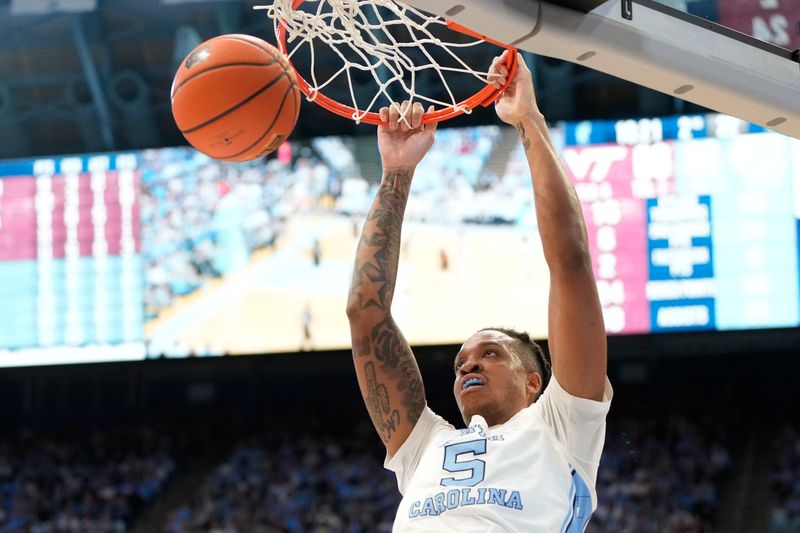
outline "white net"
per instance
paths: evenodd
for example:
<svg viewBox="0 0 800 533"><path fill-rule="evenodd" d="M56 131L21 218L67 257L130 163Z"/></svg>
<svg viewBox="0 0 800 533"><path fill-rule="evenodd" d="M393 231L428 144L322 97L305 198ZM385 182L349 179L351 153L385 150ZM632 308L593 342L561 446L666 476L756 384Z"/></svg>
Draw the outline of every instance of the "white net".
<svg viewBox="0 0 800 533"><path fill-rule="evenodd" d="M463 50L486 42L449 29L445 20L392 0L308 0L294 10L292 0L275 0L273 4L254 8L265 10L273 22L277 39L281 23L286 29L285 53L295 63L294 56L302 50L308 55L309 70L300 74L305 79L308 99L313 101L327 88L346 80L349 94L351 119L360 122L369 114L392 102L406 100L421 102L426 108L431 105L467 113L471 112L471 107L463 103L463 75L470 76L485 86L489 72L475 70L462 59ZM354 89L354 78L363 78L365 74L371 77L377 89L366 98ZM320 44L326 45L325 57L329 59L331 49L341 61L341 66L332 68L325 60L324 75L320 73L319 49ZM431 94L421 94L419 87L432 88L431 77L436 81L437 89ZM425 84L418 83L422 75L427 76Z"/></svg>

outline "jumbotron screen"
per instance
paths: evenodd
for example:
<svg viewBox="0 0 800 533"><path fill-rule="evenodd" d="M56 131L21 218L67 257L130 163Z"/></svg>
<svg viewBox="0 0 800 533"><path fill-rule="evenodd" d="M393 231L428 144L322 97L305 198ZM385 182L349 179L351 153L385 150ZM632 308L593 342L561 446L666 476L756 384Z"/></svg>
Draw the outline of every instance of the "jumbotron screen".
<svg viewBox="0 0 800 533"><path fill-rule="evenodd" d="M350 342L345 307L357 239L378 184L380 168L374 136L354 138L331 137L285 143L274 158L241 164L219 163L187 148L0 162L0 366L259 353L346 348ZM623 335L674 331L755 329L800 326L798 231L800 224L800 142L722 115L566 124L553 127L552 134L583 207L608 332ZM418 169L407 208L393 314L410 343L418 345L458 343L483 326L511 326L546 337L549 281L537 228L530 181L522 147L512 129L489 127L438 130L436 144Z"/></svg>

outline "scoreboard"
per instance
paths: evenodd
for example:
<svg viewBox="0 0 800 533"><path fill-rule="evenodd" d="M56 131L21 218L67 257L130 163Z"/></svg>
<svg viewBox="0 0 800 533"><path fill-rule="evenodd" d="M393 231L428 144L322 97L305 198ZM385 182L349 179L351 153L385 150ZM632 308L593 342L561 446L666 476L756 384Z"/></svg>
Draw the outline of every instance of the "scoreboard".
<svg viewBox="0 0 800 533"><path fill-rule="evenodd" d="M0 348L11 351L4 356L3 366L36 363L141 358L144 352L142 307L143 281L139 236L139 179L136 156L131 153L0 163L0 335ZM34 352L12 351L33 348Z"/></svg>
<svg viewBox="0 0 800 533"><path fill-rule="evenodd" d="M583 205L607 329L612 333L644 333L670 331L758 329L768 327L794 327L800 323L800 299L798 295L798 222L800 211L800 142L773 133L747 134L753 127L733 118L714 116L567 125L563 160ZM585 144L600 139L614 144ZM713 131L717 138L708 138L709 131Z"/></svg>

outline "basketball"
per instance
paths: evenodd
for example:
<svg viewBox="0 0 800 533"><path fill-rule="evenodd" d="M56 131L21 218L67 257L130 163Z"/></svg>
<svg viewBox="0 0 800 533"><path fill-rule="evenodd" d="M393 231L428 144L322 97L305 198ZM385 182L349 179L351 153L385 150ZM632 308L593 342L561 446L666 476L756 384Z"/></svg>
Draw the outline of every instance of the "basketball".
<svg viewBox="0 0 800 533"><path fill-rule="evenodd" d="M290 135L297 121L300 105L300 94L295 73L280 51L263 40L245 34L230 34L213 38L199 45L187 56L178 69L173 82L171 92L172 113L177 125L184 136L193 147L212 158L225 161L245 161L259 158L272 152Z"/></svg>

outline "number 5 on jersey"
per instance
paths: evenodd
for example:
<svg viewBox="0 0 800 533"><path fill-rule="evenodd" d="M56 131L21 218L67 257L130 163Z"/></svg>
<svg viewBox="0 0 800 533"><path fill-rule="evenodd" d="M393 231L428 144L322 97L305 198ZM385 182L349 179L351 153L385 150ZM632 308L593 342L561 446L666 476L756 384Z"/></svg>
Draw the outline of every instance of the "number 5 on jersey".
<svg viewBox="0 0 800 533"><path fill-rule="evenodd" d="M484 480L485 474L485 461L475 458L468 460L460 460L462 455L471 453L475 456L481 455L486 453L486 438L472 441L456 443L448 445L444 449L444 456L443 469L451 473L468 472L472 473L468 478L462 479L454 477L443 477L439 483L443 486L450 486L473 487Z"/></svg>

